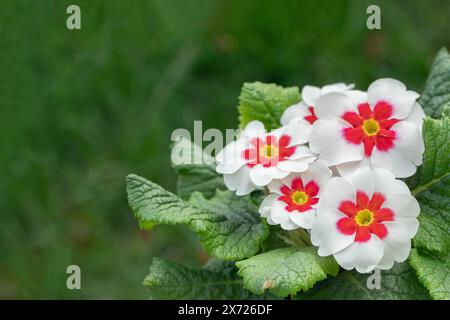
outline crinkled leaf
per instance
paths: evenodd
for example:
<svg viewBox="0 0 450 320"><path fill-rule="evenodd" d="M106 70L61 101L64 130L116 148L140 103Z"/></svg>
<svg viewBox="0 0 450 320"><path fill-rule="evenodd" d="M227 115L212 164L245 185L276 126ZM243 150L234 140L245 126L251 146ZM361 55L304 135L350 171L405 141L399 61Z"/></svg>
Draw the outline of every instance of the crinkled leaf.
<svg viewBox="0 0 450 320"><path fill-rule="evenodd" d="M417 273L419 277L419 279L429 291L432 298L435 299L441 299L450 300L450 253L443 255L437 255L421 250L413 249L410 256L410 263Z"/></svg>
<svg viewBox="0 0 450 320"><path fill-rule="evenodd" d="M242 197L237 197L230 191L217 191L215 196L208 200L199 192L193 193L190 202L185 201L157 185L143 178L130 174L127 178L127 188L129 203L141 226L145 228L159 223L170 224L185 224L199 235L202 245L211 255L224 260L240 260L256 254L260 249L263 242L268 236L268 226L261 220L257 211L258 207L254 200L250 196Z"/></svg>
<svg viewBox="0 0 450 320"><path fill-rule="evenodd" d="M437 55L434 61L423 92L419 101L427 115L435 118L440 116L444 106L450 101L450 55L446 49L442 48Z"/></svg>
<svg viewBox="0 0 450 320"><path fill-rule="evenodd" d="M226 189L223 181L223 177L216 172L213 158L209 155L203 152L201 148L187 139L183 139L174 145L172 151L173 159L175 154L181 157L176 159L184 161L174 161L173 166L177 174L177 192L180 197L187 200L194 191L198 191L204 194L208 198L212 197L215 193L216 189Z"/></svg>
<svg viewBox="0 0 450 320"><path fill-rule="evenodd" d="M307 292L299 294L297 298L307 300L406 300L419 300L430 299L427 291L418 280L413 270L409 267L408 263L396 264L389 270L381 271L380 284L380 289L370 289L366 282L374 283L368 278L374 275L370 274L361 274L355 271L343 271L336 277L331 277L324 281L319 283L312 289Z"/></svg>
<svg viewBox="0 0 450 320"><path fill-rule="evenodd" d="M251 83L244 83L239 98L240 103L238 107L240 115L240 127L242 128L246 126L246 124L253 120L258 120L262 122L267 130L271 130L281 126L280 121L281 116L286 108L300 101L300 95L298 87L290 87L284 88L280 86L258 82Z"/></svg>
<svg viewBox="0 0 450 320"><path fill-rule="evenodd" d="M421 205L421 213L419 217L420 227L414 241L415 246L442 253L448 252L450 248L450 168L450 117L445 116L437 120L429 118L424 119L423 131L425 146L425 152L422 166L418 170L416 175L407 182Z"/></svg>
<svg viewBox="0 0 450 320"><path fill-rule="evenodd" d="M327 277L327 274L336 275L340 269L332 257L323 258L318 256L315 248L310 247L300 248L289 247L273 250L236 263L239 270L238 274L244 278L244 287L257 294L261 294L267 289L271 293L282 298L289 295L294 295L301 290L305 291L313 287L316 282L323 280Z"/></svg>
<svg viewBox="0 0 450 320"><path fill-rule="evenodd" d="M267 238L269 234L269 229L267 224L263 222L259 215L257 202L249 196L241 197L236 196L233 192L217 190L216 195L212 198L208 200L199 192L193 193L189 201L201 209L210 212L214 212L215 216L220 216L221 220L211 224L205 229L199 232L200 239L205 249L213 255L222 259L229 260L239 260L256 254L260 249L263 243Z"/></svg>
<svg viewBox="0 0 450 320"><path fill-rule="evenodd" d="M151 299L196 299L200 300L213 299L225 299L229 300L240 299L261 299L261 297L253 294L243 288L242 279L236 275L236 269L232 262L226 262L215 260L209 262L202 268L188 268L179 264L158 258L154 258L149 273L144 280L143 284L149 289Z"/></svg>

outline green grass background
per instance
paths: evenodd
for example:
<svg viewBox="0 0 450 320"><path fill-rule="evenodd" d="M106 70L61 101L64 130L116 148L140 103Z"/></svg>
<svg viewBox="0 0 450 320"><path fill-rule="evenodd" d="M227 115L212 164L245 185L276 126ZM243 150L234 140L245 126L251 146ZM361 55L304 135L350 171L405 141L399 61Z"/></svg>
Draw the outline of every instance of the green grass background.
<svg viewBox="0 0 450 320"><path fill-rule="evenodd" d="M176 1L110 0L106 1L69 0L3 0L0 14L0 298L131 298L144 299L148 296L141 284L153 256L159 256L189 265L200 265L207 259L194 236L183 227L158 226L150 233L141 232L127 205L124 181L126 174L133 172L148 178L173 191L176 180L169 163L170 133L177 128L193 129L193 120L203 120L203 128L233 128L237 126L237 100L242 82L258 80L286 85L323 84L339 81L352 82L363 89L376 78L388 76L402 80L412 89L421 91L433 57L441 46L450 47L449 0L384 1L321 1L203 0ZM82 15L82 31L70 31L65 28L66 9L69 4L79 4ZM366 27L366 9L369 4L380 4L382 16L382 31L369 31ZM66 287L66 267L71 264L80 265L82 272L82 291L69 291Z"/></svg>

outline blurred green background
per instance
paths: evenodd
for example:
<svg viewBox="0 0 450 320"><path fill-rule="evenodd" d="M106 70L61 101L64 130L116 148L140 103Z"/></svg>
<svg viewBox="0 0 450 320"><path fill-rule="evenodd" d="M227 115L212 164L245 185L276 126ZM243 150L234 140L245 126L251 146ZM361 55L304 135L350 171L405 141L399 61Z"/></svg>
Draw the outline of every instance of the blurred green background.
<svg viewBox="0 0 450 320"><path fill-rule="evenodd" d="M160 256L189 265L200 265L207 259L194 236L183 227L158 226L150 233L141 232L127 205L124 181L126 174L133 172L155 181L170 190L175 191L175 176L170 167L170 133L177 128L193 129L193 120L203 120L204 128L233 128L237 126L237 100L242 82L257 80L285 85L323 84L339 81L354 83L363 90L374 79L387 76L400 79L413 89L421 91L434 55L441 46L450 47L450 0L417 1L265 1L257 0L205 1L83 0L58 1L2 0L0 14L0 298L148 298L141 284L153 256ZM70 3L81 6L82 30L69 32L66 27L66 8ZM80 265L82 272L82 290L69 291L66 287L66 267L71 264ZM366 28L366 9L369 4L381 5L382 31L371 31Z"/></svg>

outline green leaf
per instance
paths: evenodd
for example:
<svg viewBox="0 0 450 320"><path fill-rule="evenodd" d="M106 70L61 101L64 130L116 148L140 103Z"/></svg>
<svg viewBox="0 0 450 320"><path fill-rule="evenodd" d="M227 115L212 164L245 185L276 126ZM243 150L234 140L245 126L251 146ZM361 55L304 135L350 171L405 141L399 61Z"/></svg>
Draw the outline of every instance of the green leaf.
<svg viewBox="0 0 450 320"><path fill-rule="evenodd" d="M192 194L190 202L185 201L155 184L143 178L131 174L127 178L127 189L129 203L141 226L145 228L157 224L185 224L199 235L201 243L208 253L218 258L226 260L240 260L256 254L260 249L263 242L268 236L268 225L262 221L257 211L258 207L256 201L249 196L243 197L237 197L230 191L223 191L217 190L216 195L210 199L206 199L201 193L197 192Z"/></svg>
<svg viewBox="0 0 450 320"><path fill-rule="evenodd" d="M201 300L212 299L224 299L228 300L241 299L261 299L261 297L254 295L243 288L242 279L236 275L236 270L232 262L225 262L216 260L212 260L202 268L190 268L168 261L158 258L154 258L149 273L144 280L143 284L149 289L151 299L197 299Z"/></svg>
<svg viewBox="0 0 450 320"><path fill-rule="evenodd" d="M233 192L217 190L216 195L208 201L201 193L197 192L192 194L190 201L199 208L209 212L213 212L215 216L221 217L221 220L214 223L210 223L208 228L199 231L200 240L207 251L213 255L225 260L237 260L246 258L255 254L260 250L262 245L269 235L269 230L268 226L261 218L258 212L258 205L257 201L249 196L241 197L236 196Z"/></svg>
<svg viewBox="0 0 450 320"><path fill-rule="evenodd" d="M435 299L441 299L450 300L450 253L438 256L428 252L422 251L419 252L417 249L413 249L410 256L410 263L417 273L419 277L419 279L429 291L432 298Z"/></svg>
<svg viewBox="0 0 450 320"><path fill-rule="evenodd" d="M414 240L415 246L426 248L427 250L444 253L450 250L450 199L449 195L450 185L450 117L444 117L437 120L429 118L425 118L423 126L423 132L425 144L425 152L422 166L418 170L415 176L407 181L413 194L419 202L421 209L421 213L418 218L420 223L420 228Z"/></svg>
<svg viewBox="0 0 450 320"><path fill-rule="evenodd" d="M223 180L223 176L217 173L215 169L214 160L211 156L203 152L201 148L187 139L183 139L174 145L172 152L178 154L182 154L186 161L182 162L173 163L173 166L177 174L177 194L183 199L187 200L194 191L198 191L204 194L206 198L211 198L215 193L217 189L226 189Z"/></svg>
<svg viewBox="0 0 450 320"><path fill-rule="evenodd" d="M236 265L239 269L238 274L244 278L244 287L257 294L262 294L267 289L271 293L282 298L289 295L294 295L301 290L305 291L311 288L317 282L325 279L327 274L334 275L338 274L339 268L332 257L322 258L317 255L315 248L311 247L299 248L290 247L288 248L277 249L257 255L245 260L237 262Z"/></svg>
<svg viewBox="0 0 450 320"><path fill-rule="evenodd" d="M244 83L239 98L240 103L238 107L240 115L240 127L244 128L246 124L253 120L258 120L262 122L267 130L271 130L281 126L280 121L281 116L286 108L300 101L300 95L298 87L291 87L285 88L272 84L267 84L259 82L255 82L251 83Z"/></svg>
<svg viewBox="0 0 450 320"><path fill-rule="evenodd" d="M381 271L380 284L380 289L368 289L367 282L371 274L361 274L355 271L343 271L337 277L333 277L319 283L312 289L305 293L299 295L297 299L308 300L403 300L419 300L430 299L427 291L418 280L413 270L409 267L408 263L397 263L391 270Z"/></svg>
<svg viewBox="0 0 450 320"><path fill-rule="evenodd" d="M444 105L450 102L450 55L446 49L442 48L437 55L434 61L423 92L419 101L423 107L426 114L434 118L439 117L443 109Z"/></svg>

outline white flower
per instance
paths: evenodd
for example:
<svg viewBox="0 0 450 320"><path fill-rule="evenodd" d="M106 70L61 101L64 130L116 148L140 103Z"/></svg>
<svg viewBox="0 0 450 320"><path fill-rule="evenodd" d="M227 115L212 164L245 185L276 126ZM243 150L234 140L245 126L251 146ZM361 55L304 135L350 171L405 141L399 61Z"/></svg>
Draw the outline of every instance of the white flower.
<svg viewBox="0 0 450 320"><path fill-rule="evenodd" d="M284 112L281 118L281 123L286 126L290 121L305 120L311 127L317 119L315 111L316 102L319 97L325 94L332 92L344 92L353 89L354 85L350 84L348 85L344 83L336 83L334 84L326 85L321 88L313 86L307 85L303 86L302 91L302 101L287 108Z"/></svg>
<svg viewBox="0 0 450 320"><path fill-rule="evenodd" d="M353 90L342 93L331 93L324 95L317 100L315 110L317 116L319 120L315 122L310 138L310 147L312 151L319 154L320 159L326 160L329 165L336 165L341 175L345 175L355 170L359 167L368 166L388 169L397 177L408 177L416 173L416 166L421 165L424 148L421 130L424 113L421 107L415 100L420 96L416 92L407 90L403 83L393 79L379 79L369 86L367 94L361 91Z"/></svg>
<svg viewBox="0 0 450 320"><path fill-rule="evenodd" d="M323 189L326 183L331 177L331 172L324 161L319 160L310 165L309 169L302 173L292 173L287 177L280 180L273 181L268 187L271 193L265 198L261 204L259 211L262 216L267 218L268 223L274 225L279 223L284 230L291 230L301 228L309 229L312 227L316 213L316 207Z"/></svg>
<svg viewBox="0 0 450 320"><path fill-rule="evenodd" d="M419 223L417 219L420 209L417 201L411 194L405 183L396 179L390 172L384 169L372 169L367 167L359 169L345 177L335 177L329 180L321 196L316 219L311 230L311 239L313 244L319 247L318 253L321 257L333 254L339 265L348 270L355 268L360 273L369 272L375 268L388 269L392 267L394 262L402 262L406 260L411 250L411 240L417 232Z"/></svg>
<svg viewBox="0 0 450 320"><path fill-rule="evenodd" d="M310 129L303 121L296 122L267 133L266 132L262 123L258 121L252 121L246 127L243 133L238 140L229 144L217 155L216 160L218 164L215 171L224 175L224 183L230 190L235 191L237 195L244 195L248 194L256 188L268 185L274 179L280 179L285 177L292 172L302 172L307 170L310 164L316 159L316 155L311 152L308 147L304 145L308 140Z"/></svg>

